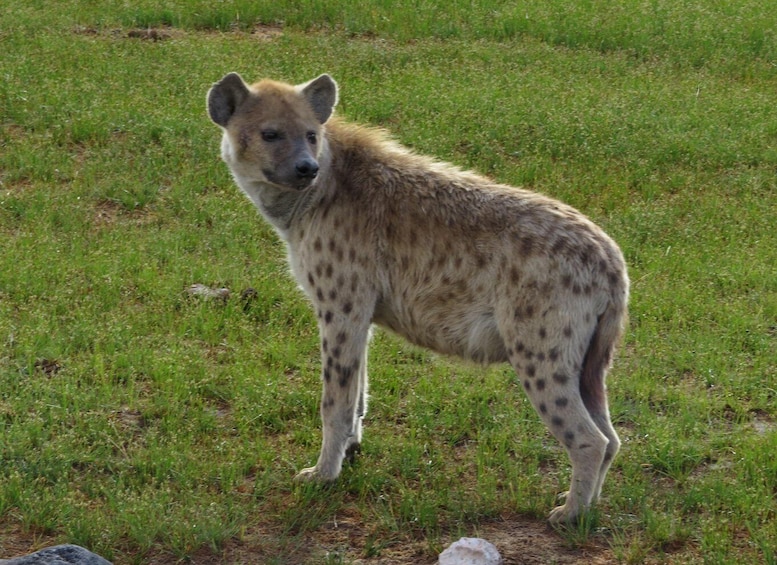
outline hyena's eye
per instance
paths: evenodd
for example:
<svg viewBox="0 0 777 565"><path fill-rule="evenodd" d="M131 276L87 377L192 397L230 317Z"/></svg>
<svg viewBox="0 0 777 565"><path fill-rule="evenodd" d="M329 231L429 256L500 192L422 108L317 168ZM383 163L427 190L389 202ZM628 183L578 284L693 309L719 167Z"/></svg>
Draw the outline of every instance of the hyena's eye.
<svg viewBox="0 0 777 565"><path fill-rule="evenodd" d="M307 139L309 143L314 144L317 142L317 137L315 132L308 132L307 135Z"/></svg>
<svg viewBox="0 0 777 565"><path fill-rule="evenodd" d="M269 142L277 141L280 137L280 135L277 131L273 130L265 130L261 132L261 136L264 141Z"/></svg>

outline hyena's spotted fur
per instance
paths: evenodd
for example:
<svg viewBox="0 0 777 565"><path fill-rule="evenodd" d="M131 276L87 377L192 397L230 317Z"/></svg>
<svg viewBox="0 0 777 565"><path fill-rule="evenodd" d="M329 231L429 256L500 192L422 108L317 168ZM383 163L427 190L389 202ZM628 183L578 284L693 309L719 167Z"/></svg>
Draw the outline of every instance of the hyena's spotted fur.
<svg viewBox="0 0 777 565"><path fill-rule="evenodd" d="M537 412L568 453L572 464L572 482L564 504L551 512L551 521L571 520L598 498L606 473L620 445L608 413L605 377L624 324L629 284L621 251L607 235L579 212L550 198L504 185L415 154L392 142L380 131L349 124L330 116L337 101L337 85L327 74L298 87L266 80L249 87L233 72L209 90L208 107L212 120L223 128L222 155L237 182L287 244L291 271L314 305L321 335L323 445L316 466L301 471L300 478L331 480L338 476L346 453L359 447L367 396L367 347L372 323L386 326L416 344L483 363L510 362Z"/></svg>

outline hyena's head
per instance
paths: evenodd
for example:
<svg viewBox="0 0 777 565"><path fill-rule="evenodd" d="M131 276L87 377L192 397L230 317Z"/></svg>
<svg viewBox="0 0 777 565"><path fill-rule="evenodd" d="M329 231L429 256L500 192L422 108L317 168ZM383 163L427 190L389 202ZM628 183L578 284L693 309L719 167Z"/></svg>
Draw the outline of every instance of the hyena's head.
<svg viewBox="0 0 777 565"><path fill-rule="evenodd" d="M319 160L324 150L325 141L322 134L323 124L329 119L337 102L337 85L331 77L325 74L307 83L296 86L265 80L249 87L237 73L230 73L210 89L207 97L208 111L211 119L224 130L221 155L237 178L244 183L267 182L284 189L301 190L308 188L319 174Z"/></svg>

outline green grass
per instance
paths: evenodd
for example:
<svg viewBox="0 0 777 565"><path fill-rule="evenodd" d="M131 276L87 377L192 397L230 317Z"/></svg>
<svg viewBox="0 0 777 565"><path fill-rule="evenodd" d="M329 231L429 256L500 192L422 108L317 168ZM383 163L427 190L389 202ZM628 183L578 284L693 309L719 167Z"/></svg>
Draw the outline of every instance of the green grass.
<svg viewBox="0 0 777 565"><path fill-rule="evenodd" d="M562 1L546 6L498 2L151 2L63 2L53 11L43 1L0 2L0 400L0 558L11 534L83 544L118 563L173 562L199 555L231 555L235 545L252 546L266 563L343 562L389 554L412 541L430 562L448 540L516 515L540 523L569 479L568 460L539 422L505 366L485 370L418 351L385 332L377 332L370 355L373 394L362 454L333 487L299 486L290 481L295 471L314 462L318 449L318 338L309 308L286 272L283 247L235 187L218 156L219 133L204 113L205 92L227 71L299 82L329 71L341 85L341 115L387 127L403 142L421 151L560 198L583 210L621 243L633 282L630 329L610 380L613 417L624 443L596 512L576 529L558 533L570 546L607 545L620 562L775 563L777 542L777 110L777 13L766 0L720 3ZM334 522L357 524L364 541L321 547ZM194 282L232 290L226 303L197 300L184 292ZM129 37L130 29L160 26L169 38L158 42ZM281 35L252 34L257 23L282 27ZM255 288L256 300L241 302L240 292Z"/></svg>

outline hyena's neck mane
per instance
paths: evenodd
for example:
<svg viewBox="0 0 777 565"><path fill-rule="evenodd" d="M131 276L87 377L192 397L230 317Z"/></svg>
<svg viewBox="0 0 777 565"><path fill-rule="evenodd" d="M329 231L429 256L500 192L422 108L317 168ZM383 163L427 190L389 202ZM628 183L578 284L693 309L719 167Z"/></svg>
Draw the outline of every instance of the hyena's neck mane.
<svg viewBox="0 0 777 565"><path fill-rule="evenodd" d="M352 174L369 173L365 168L382 166L401 169L406 172L422 169L446 169L451 172L460 173L460 169L415 153L395 141L388 132L379 128L351 123L336 117L329 120L326 125L327 137L329 142L333 165L332 173L341 181Z"/></svg>

